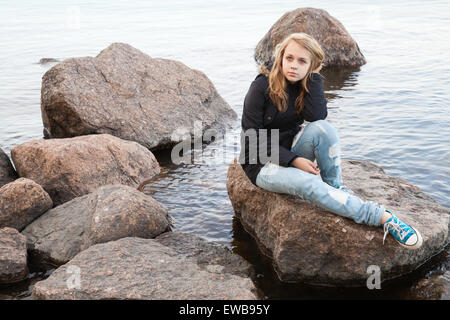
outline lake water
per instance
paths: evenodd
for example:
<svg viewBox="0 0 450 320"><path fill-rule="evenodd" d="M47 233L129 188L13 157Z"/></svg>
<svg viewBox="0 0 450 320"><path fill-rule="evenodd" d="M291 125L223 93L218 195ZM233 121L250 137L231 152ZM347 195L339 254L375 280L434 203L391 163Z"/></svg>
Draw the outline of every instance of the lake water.
<svg viewBox="0 0 450 320"><path fill-rule="evenodd" d="M411 275L389 283L376 293L368 290L331 289L286 285L278 282L268 260L261 254L235 218L226 190L227 166L239 152L238 140L243 99L257 72L252 52L258 42L275 22L285 13L298 7L299 1L244 0L240 1L102 1L8 1L0 0L0 84L0 147L9 154L12 147L30 140L43 138L40 108L41 77L53 64L37 64L42 57L61 60L72 57L95 56L112 42L126 42L151 56L178 60L190 67L202 71L211 79L219 93L240 116L225 138L196 151L202 154L202 162L189 165L173 165L169 153L156 154L165 172L145 192L152 195L165 206L176 220L175 229L225 244L254 264L258 272L256 283L268 298L313 298L356 297L413 299L418 298L448 299L450 284L448 249ZM449 42L450 5L448 1L311 1L301 1L302 7L323 8L343 24L358 44L368 63L357 70L325 71L325 87L329 110L328 120L339 129L343 158L373 161L383 167L387 174L403 178L416 185L446 207L450 207L450 134L449 117L450 85ZM33 282L46 275L30 274L30 280L19 286L0 289L0 298L27 298Z"/></svg>

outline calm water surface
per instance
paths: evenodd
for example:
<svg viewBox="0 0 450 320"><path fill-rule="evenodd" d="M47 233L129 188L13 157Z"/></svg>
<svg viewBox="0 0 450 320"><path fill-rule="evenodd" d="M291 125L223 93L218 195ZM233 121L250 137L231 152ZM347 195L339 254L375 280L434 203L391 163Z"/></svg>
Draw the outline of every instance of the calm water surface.
<svg viewBox="0 0 450 320"><path fill-rule="evenodd" d="M257 71L252 57L254 48L275 21L285 13L298 7L298 1L245 0L241 1L132 1L20 1L0 1L0 84L0 147L9 154L12 147L30 140L43 138L40 108L41 77L53 64L37 64L41 58L55 58L61 61L69 57L94 56L113 42L126 42L151 56L178 60L190 67L204 72L215 85L218 91L240 117L223 138L194 152L203 161L189 165L173 165L167 152L156 154L165 172L144 190L163 204L176 219L175 229L225 244L254 264L258 272L255 282L267 298L301 299L306 298L350 298L355 297L412 299L416 298L449 299L450 282L448 249L410 275L383 285L383 289L376 292L367 290L331 289L281 284L276 278L268 260L261 253L235 217L225 186L228 165L239 153L239 138L243 99ZM373 161L383 167L387 174L403 178L418 186L445 207L449 207L450 141L449 111L450 91L449 39L450 5L447 1L371 1L366 3L358 1L302 1L301 6L325 9L342 23L357 42L367 60L367 64L358 69L325 71L325 87L329 110L328 120L339 129L343 158ZM22 284L0 289L0 298L28 298L34 282L49 275L34 273Z"/></svg>

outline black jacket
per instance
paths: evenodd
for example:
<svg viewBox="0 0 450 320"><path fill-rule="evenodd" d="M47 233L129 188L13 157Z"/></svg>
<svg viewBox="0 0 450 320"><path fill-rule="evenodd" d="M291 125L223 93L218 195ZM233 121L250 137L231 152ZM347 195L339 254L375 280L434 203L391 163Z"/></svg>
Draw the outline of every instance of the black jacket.
<svg viewBox="0 0 450 320"><path fill-rule="evenodd" d="M293 84L288 82L286 90L289 96L288 103L288 109L284 112L279 112L269 96L268 92L269 82L266 76L259 74L251 84L248 92L244 100L243 113L241 121L242 128L241 135L241 152L239 161L246 174L252 183L256 186L256 178L259 172L266 162L260 160L259 149L260 143L267 146L267 155L271 156L271 129L279 129L279 154L278 165L286 167L291 166L292 161L298 156L294 153L290 151L294 136L301 130L301 125L305 120L311 122L326 118L327 114L327 102L325 98L323 90L322 77L317 73L312 73L308 84L309 93L305 93L304 98L304 107L301 113L301 118L297 115L295 107L295 101L299 94L301 89L300 81ZM258 142L256 147L258 151L256 158L249 159L249 138L244 136L248 129L255 129ZM267 134L263 131L260 132L259 129L268 129Z"/></svg>

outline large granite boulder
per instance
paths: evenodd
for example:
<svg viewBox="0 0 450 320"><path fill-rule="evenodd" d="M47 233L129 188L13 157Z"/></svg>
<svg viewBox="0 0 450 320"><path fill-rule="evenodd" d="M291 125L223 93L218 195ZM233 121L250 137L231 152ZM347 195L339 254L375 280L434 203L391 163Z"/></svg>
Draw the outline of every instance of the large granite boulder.
<svg viewBox="0 0 450 320"><path fill-rule="evenodd" d="M152 152L135 142L125 140L106 134L98 134L62 139L36 140L24 143L13 148L11 154L19 175L33 180L42 186L49 194L56 206L66 202L76 197L89 193L104 185L111 184L122 184L137 187L142 181L150 178L160 173L160 167Z"/></svg>
<svg viewBox="0 0 450 320"><path fill-rule="evenodd" d="M275 47L279 43L287 36L292 33L301 32L307 33L316 39L321 46L326 56L324 63L324 67L341 66L359 66L364 65L366 61L357 44L342 24L337 19L333 17L326 11L322 9L308 8L299 8L286 13L276 22L259 42L256 47L254 55L255 61L259 64L263 63L271 67L273 62L272 55Z"/></svg>
<svg viewBox="0 0 450 320"><path fill-rule="evenodd" d="M107 133L128 140L135 141L152 150L170 147L186 138L187 134L193 135L195 130L204 130L211 127L223 127L227 119L236 119L237 115L218 93L212 83L203 72L192 69L177 61L152 57L127 44L114 42L95 57L84 57L67 59L51 68L43 75L41 94L41 108L46 135L53 138L70 137L95 133Z"/></svg>
<svg viewBox="0 0 450 320"><path fill-rule="evenodd" d="M5 227L9 227L21 230L38 217L53 207L53 203L49 195L42 187L32 180L24 178L20 178L7 184L0 188L0 228Z"/></svg>
<svg viewBox="0 0 450 320"><path fill-rule="evenodd" d="M321 209L315 205L302 200L296 196L269 192L253 185L246 176L236 158L228 169L227 186L228 194L235 212L245 229L256 238L262 251L273 259L274 267L281 281L343 286L365 286L373 265L380 268L382 281L411 272L444 248L448 242L448 235L450 211L425 194L417 187L400 178L386 175L381 167L369 162L348 160L342 162L344 183L363 199L377 202L393 210L400 218L418 228L423 237L423 246L417 250L409 250L400 246L390 235L383 246L383 228L356 223L352 220Z"/></svg>
<svg viewBox="0 0 450 320"><path fill-rule="evenodd" d="M15 171L7 154L0 148L0 187L1 187L6 184L13 181L18 178L16 171Z"/></svg>
<svg viewBox="0 0 450 320"><path fill-rule="evenodd" d="M95 245L77 255L70 261L57 269L45 280L36 283L33 289L32 299L100 299L193 300L222 299L226 300L245 299L255 299L255 288L251 280L247 277L236 275L227 271L227 267L219 264L209 264L201 267L197 262L197 257L192 257L178 252L154 239L132 238L123 238L116 241ZM204 246L202 250L208 249Z"/></svg>
<svg viewBox="0 0 450 320"><path fill-rule="evenodd" d="M7 227L3 228L0 228L0 284L12 283L20 281L26 278L28 272L27 263L27 257L26 238L15 229Z"/></svg>
<svg viewBox="0 0 450 320"><path fill-rule="evenodd" d="M32 223L23 230L22 234L26 236L30 259L33 265L43 268L49 268L66 263L77 254L95 244L111 241L126 237L132 237L153 238L166 231L170 230L172 220L165 208L154 199L135 189L124 185L106 185L91 193L74 199L64 204L50 210Z"/></svg>

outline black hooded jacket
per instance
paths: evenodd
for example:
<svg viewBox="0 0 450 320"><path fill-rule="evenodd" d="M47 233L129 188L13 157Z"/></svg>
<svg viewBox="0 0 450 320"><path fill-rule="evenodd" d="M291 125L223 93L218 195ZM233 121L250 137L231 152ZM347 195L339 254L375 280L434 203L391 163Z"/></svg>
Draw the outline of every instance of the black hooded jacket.
<svg viewBox="0 0 450 320"><path fill-rule="evenodd" d="M301 124L305 121L312 122L318 120L325 119L327 115L327 103L324 94L321 74L316 73L312 73L307 83L310 93L305 93L304 98L304 107L301 113L301 118L297 115L295 107L295 101L299 94L301 89L301 81L292 84L288 81L286 91L289 97L288 102L288 109L284 112L280 112L269 97L269 82L267 77L260 73L251 84L244 101L243 112L241 123L242 127L241 136L241 152L239 161L246 174L252 183L256 186L256 178L266 161L260 159L259 148L261 144L267 146L267 155L271 156L271 135L272 129L279 129L279 154L278 165L286 167L291 166L292 161L298 156L294 153L290 151L294 136L301 130ZM257 140L257 156L249 160L249 153L250 143L256 143L244 135L250 129L255 129ZM267 133L259 130L260 129L267 129Z"/></svg>

